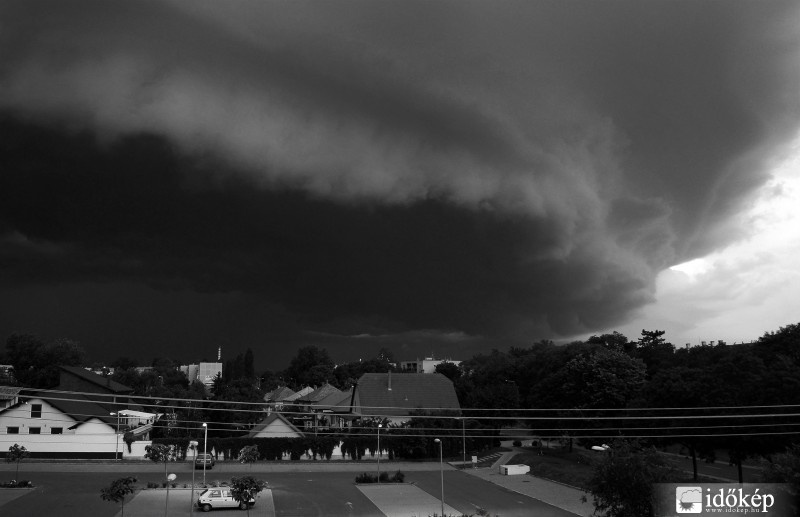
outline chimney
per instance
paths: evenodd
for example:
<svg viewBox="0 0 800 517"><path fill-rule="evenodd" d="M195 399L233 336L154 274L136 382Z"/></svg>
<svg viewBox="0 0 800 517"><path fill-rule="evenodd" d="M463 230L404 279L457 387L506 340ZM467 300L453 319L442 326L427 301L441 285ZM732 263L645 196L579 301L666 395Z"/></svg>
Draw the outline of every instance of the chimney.
<svg viewBox="0 0 800 517"><path fill-rule="evenodd" d="M392 389L391 381L392 379L392 374L391 370L389 370L388 375L388 391L391 391Z"/></svg>

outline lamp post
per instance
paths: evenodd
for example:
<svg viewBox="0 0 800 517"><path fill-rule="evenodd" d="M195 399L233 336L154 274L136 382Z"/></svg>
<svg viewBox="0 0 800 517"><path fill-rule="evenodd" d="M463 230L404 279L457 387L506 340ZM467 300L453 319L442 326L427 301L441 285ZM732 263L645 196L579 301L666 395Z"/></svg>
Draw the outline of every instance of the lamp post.
<svg viewBox="0 0 800 517"><path fill-rule="evenodd" d="M189 514L192 515L194 502L194 489L195 479L196 461L198 442L193 440L189 442L189 447L193 450L194 456L192 464L192 485L190 501L190 510Z"/></svg>
<svg viewBox="0 0 800 517"><path fill-rule="evenodd" d="M176 474L172 473L170 473L167 477L166 489L165 510L164 515L167 517L168 513L169 498L169 494L170 484L177 478Z"/></svg>
<svg viewBox="0 0 800 517"><path fill-rule="evenodd" d="M203 483L205 486L206 480L206 474L207 452L207 434L208 428L207 423L204 422L202 425L204 429L204 447L203 470Z"/></svg>
<svg viewBox="0 0 800 517"><path fill-rule="evenodd" d="M442 449L442 442L438 437L434 441L439 444L440 456L440 468L441 490L441 513L442 517L444 517L444 496L443 473Z"/></svg>
<svg viewBox="0 0 800 517"><path fill-rule="evenodd" d="M119 434L120 420L120 416L118 412L110 412L110 416L117 416L117 422L115 432L115 460L119 460L119 455L118 451L119 447Z"/></svg>
<svg viewBox="0 0 800 517"><path fill-rule="evenodd" d="M465 417L461 416L463 417L460 418L462 422L462 467L463 469L466 464L466 460L465 429Z"/></svg>
<svg viewBox="0 0 800 517"><path fill-rule="evenodd" d="M379 423L377 427L377 467L378 481L380 484L380 456L381 452L380 445L380 431L383 425Z"/></svg>

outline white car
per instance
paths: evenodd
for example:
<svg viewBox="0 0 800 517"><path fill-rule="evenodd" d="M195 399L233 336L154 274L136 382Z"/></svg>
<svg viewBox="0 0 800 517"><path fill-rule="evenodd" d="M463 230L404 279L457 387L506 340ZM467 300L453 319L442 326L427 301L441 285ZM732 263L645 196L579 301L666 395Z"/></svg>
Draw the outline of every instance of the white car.
<svg viewBox="0 0 800 517"><path fill-rule="evenodd" d="M201 510L207 512L215 508L239 508L245 511L248 507L248 503L236 501L231 492L230 487L219 487L217 488L210 488L201 493L196 504ZM249 504L251 508L255 503L255 499L250 499Z"/></svg>

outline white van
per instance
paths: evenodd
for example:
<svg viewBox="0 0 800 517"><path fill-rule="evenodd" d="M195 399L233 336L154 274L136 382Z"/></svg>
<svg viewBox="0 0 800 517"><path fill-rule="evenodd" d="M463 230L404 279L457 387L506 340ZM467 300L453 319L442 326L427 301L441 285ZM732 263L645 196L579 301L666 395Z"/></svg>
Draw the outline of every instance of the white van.
<svg viewBox="0 0 800 517"><path fill-rule="evenodd" d="M197 501L197 507L203 511L207 512L215 508L239 508L246 511L248 504L236 501L231 492L230 487L219 487L217 488L210 488L201 493ZM250 499L249 506L252 507L255 503L255 499Z"/></svg>

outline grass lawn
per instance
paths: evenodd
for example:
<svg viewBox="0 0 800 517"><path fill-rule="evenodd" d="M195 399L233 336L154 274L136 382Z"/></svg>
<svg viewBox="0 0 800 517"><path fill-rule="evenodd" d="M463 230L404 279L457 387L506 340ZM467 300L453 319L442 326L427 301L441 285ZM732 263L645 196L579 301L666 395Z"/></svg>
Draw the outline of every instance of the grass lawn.
<svg viewBox="0 0 800 517"><path fill-rule="evenodd" d="M593 463L601 459L603 454L575 447L571 453L564 449L544 449L541 456L538 448L534 448L529 452L519 453L510 460L509 464L525 464L531 467L530 474L539 477L562 483L567 485L586 490L593 471ZM676 483L692 482L697 483L714 482L716 481L699 476L697 481L693 481L691 474L675 471L672 481Z"/></svg>
<svg viewBox="0 0 800 517"><path fill-rule="evenodd" d="M539 456L539 449L535 448L528 452L517 454L508 462L512 464L525 464L531 467L531 475L555 481L578 488L585 489L588 485L588 481L592 473L592 464L593 458L589 451L581 451L574 448L572 453L561 449L543 449L543 454Z"/></svg>

